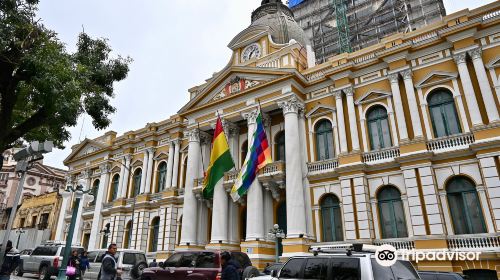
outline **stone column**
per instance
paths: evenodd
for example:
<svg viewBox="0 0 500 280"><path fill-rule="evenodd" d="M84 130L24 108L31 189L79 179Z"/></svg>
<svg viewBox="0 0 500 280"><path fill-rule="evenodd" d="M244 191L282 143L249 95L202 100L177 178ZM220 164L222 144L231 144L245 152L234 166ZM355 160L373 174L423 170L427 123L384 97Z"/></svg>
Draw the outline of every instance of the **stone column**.
<svg viewBox="0 0 500 280"><path fill-rule="evenodd" d="M392 132L393 146L399 146L399 142L397 130L396 126L396 122L394 116L393 108L392 103L392 98L390 97L389 96L387 100L388 104L388 108L389 108L387 113L388 113L390 123Z"/></svg>
<svg viewBox="0 0 500 280"><path fill-rule="evenodd" d="M299 131L298 112L304 108L304 105L294 96L288 100L278 103L278 106L283 110L285 126L285 146L286 168L286 187L287 233L287 238L307 237L307 228L305 202L303 187L302 174L301 151Z"/></svg>
<svg viewBox="0 0 500 280"><path fill-rule="evenodd" d="M172 140L171 142L170 140L169 145L168 156L167 167L166 186L168 188L172 187L172 186L173 167L175 148L175 146Z"/></svg>
<svg viewBox="0 0 500 280"><path fill-rule="evenodd" d="M462 85L467 104L468 109L470 114L471 120L473 126L483 125L483 122L480 113L477 101L472 84L468 69L466 63L466 53L461 53L453 56L457 65Z"/></svg>
<svg viewBox="0 0 500 280"><path fill-rule="evenodd" d="M492 92L488 78L486 73L484 64L482 59L481 48L477 48L472 50L468 51L469 55L471 56L474 67L481 91L481 95L483 98L486 109L487 115L490 123L500 120L494 96Z"/></svg>
<svg viewBox="0 0 500 280"><path fill-rule="evenodd" d="M64 239L62 237L64 233L65 217L68 206L68 202L72 202L70 201L71 193L69 192L64 191L61 193L62 197L62 202L59 214L57 226L55 237L55 240L60 240Z"/></svg>
<svg viewBox="0 0 500 280"><path fill-rule="evenodd" d="M443 208L443 215L445 222L446 230L446 234L448 235L452 235L454 234L454 230L452 224L451 219L448 208L449 209L446 190L442 190L438 192L440 193L439 194L442 210Z"/></svg>
<svg viewBox="0 0 500 280"><path fill-rule="evenodd" d="M368 152L369 151L368 146L368 141L366 133L367 129L366 123L366 119L363 113L362 106L361 104L358 104L358 108L359 116L361 127L361 133L362 137L363 149L364 152Z"/></svg>
<svg viewBox="0 0 500 280"><path fill-rule="evenodd" d="M343 106L342 99L342 93L343 92L339 91L334 92L336 102L337 124L339 132L338 131L340 143L340 153L348 153L346 134L344 116Z"/></svg>
<svg viewBox="0 0 500 280"><path fill-rule="evenodd" d="M178 182L179 169L179 165L180 147L180 141L177 139L170 143L173 143L175 147L174 150L174 155L173 168L172 173L173 171L172 178L172 182L171 186L173 187L177 187L178 186L177 182Z"/></svg>
<svg viewBox="0 0 500 280"><path fill-rule="evenodd" d="M122 183L120 193L121 191L121 197L123 198L127 198L127 191L129 182L131 163L131 155L128 155L124 156L125 161L125 165L126 167L124 173L123 178L121 178Z"/></svg>
<svg viewBox="0 0 500 280"><path fill-rule="evenodd" d="M187 136L189 139L188 158L186 174L185 191L184 195L183 214L183 221L180 245L196 245L197 239L197 222L198 204L193 189L194 179L198 178L201 170L201 161L200 157L201 153L200 138L200 133L198 129L194 129L187 132Z"/></svg>
<svg viewBox="0 0 500 280"><path fill-rule="evenodd" d="M99 248L99 240L98 235L102 227L101 223L102 217L102 204L106 190L108 189L110 176L109 169L110 169L107 164L103 164L99 167L101 174L99 182L100 183L97 195L98 196L94 198L95 202L95 208L92 223L92 225L89 242L89 246L88 250L92 250L98 248Z"/></svg>
<svg viewBox="0 0 500 280"><path fill-rule="evenodd" d="M343 89L346 94L349 119L349 125L351 134L352 150L355 151L359 151L360 149L358 131L356 116L354 102L353 96L354 92L354 90L351 86L350 88Z"/></svg>
<svg viewBox="0 0 500 280"><path fill-rule="evenodd" d="M336 109L335 110L332 114L332 121L333 139L335 147L335 152L334 157L336 157L340 154L340 150L339 137L337 120ZM314 141L312 135L314 132L312 126L311 129L308 133L312 136L310 138L311 142L310 146L311 148L312 154L315 154L315 150L314 152L313 149L312 141ZM308 120L310 121L310 117Z"/></svg>
<svg viewBox="0 0 500 280"><path fill-rule="evenodd" d="M460 91L457 79L453 79L452 81L454 90L454 95L455 103L457 106L460 117L461 123L463 126L463 131L466 133L470 132L470 130L466 112Z"/></svg>
<svg viewBox="0 0 500 280"><path fill-rule="evenodd" d="M148 155L149 153L148 159L148 163L147 168L145 188L144 192L146 193L150 193L152 188L151 189L151 184L153 172L153 168L154 164L153 164L155 149L153 148L148 148Z"/></svg>
<svg viewBox="0 0 500 280"><path fill-rule="evenodd" d="M392 95L394 100L394 104L399 133L400 139L403 140L408 140L408 136L405 117L399 86L399 77L397 73L388 75L391 86Z"/></svg>
<svg viewBox="0 0 500 280"><path fill-rule="evenodd" d="M117 198L121 198L125 196L122 196L122 191L125 179L124 174L125 176L125 171L126 161L125 157L123 157L120 162L121 163L120 166L119 181L119 185L118 189Z"/></svg>
<svg viewBox="0 0 500 280"><path fill-rule="evenodd" d="M229 244L239 244L240 242L238 229L239 223L239 217L238 204L234 202L227 196L228 202L228 234ZM239 167L238 166L238 147L239 127L236 125L227 121L223 121L224 130L229 139L229 146L231 155L235 164L235 168Z"/></svg>
<svg viewBox="0 0 500 280"><path fill-rule="evenodd" d="M496 231L500 231L500 175L496 166L495 157L486 157L479 159L482 173L484 177L485 182L485 186L487 191L491 207L491 212L486 210L489 209L488 204L482 203L483 208L485 213L493 215L493 219L495 222L497 227Z"/></svg>
<svg viewBox="0 0 500 280"><path fill-rule="evenodd" d="M250 241L260 239L264 239L266 235L264 227L264 206L263 202L264 198L263 188L257 178L256 178L248 190L247 195L247 220L246 237L246 241ZM249 148L248 153L250 153L250 148L253 142L253 134L256 128L256 119L258 115L258 110L248 112L242 114L243 118L247 120L248 130L248 146Z"/></svg>
<svg viewBox="0 0 500 280"><path fill-rule="evenodd" d="M416 100L414 87L412 79L412 74L411 70L405 70L401 72L403 77L408 103L410 110L410 115L414 134L414 138L423 137L422 129L419 112L418 107Z"/></svg>
<svg viewBox="0 0 500 280"><path fill-rule="evenodd" d="M81 239L81 235L83 228L81 224L82 224L82 220L83 208L84 204L85 204L91 201L90 196L86 194L84 194L80 200L79 208L78 209L77 216L75 224L75 229L73 235L72 243L75 244L80 244L81 242L80 237Z"/></svg>
<svg viewBox="0 0 500 280"><path fill-rule="evenodd" d="M149 158L149 153L147 149L144 152L143 163L141 177L140 191L138 192L141 194L145 192L146 180L148 166Z"/></svg>
<svg viewBox="0 0 500 280"><path fill-rule="evenodd" d="M312 238L314 235L313 216L310 191L308 177L307 179L308 169L307 162L309 161L307 152L305 120L305 112L303 108L299 112L299 127L300 145L302 148L301 158L302 172L302 176L303 188L305 200L306 215L307 231L307 236Z"/></svg>

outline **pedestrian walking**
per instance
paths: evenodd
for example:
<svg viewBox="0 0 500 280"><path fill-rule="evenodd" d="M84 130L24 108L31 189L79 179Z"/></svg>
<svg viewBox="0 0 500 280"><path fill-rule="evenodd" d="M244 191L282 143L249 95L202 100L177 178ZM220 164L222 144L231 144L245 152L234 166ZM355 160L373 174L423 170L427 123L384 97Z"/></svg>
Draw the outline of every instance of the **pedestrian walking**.
<svg viewBox="0 0 500 280"><path fill-rule="evenodd" d="M152 259L154 260L149 264L149 267L157 267L158 266L158 262L157 264L156 259Z"/></svg>
<svg viewBox="0 0 500 280"><path fill-rule="evenodd" d="M101 269L98 276L98 280L117 280L121 279L121 271L117 269L117 263L115 257L115 255L117 251L117 245L113 243L108 246L108 250L105 254L102 260L102 264Z"/></svg>
<svg viewBox="0 0 500 280"><path fill-rule="evenodd" d="M81 256L80 261L80 273L81 277L83 277L86 271L86 270L90 268L90 264L87 254L88 256L88 252L86 251L84 251Z"/></svg>
<svg viewBox="0 0 500 280"><path fill-rule="evenodd" d="M80 267L81 261L79 255L78 257L78 252L77 250L73 250L67 264L68 267L73 267L74 271L74 273L68 273L69 271L68 269L67 272L68 280L76 280L80 275Z"/></svg>
<svg viewBox="0 0 500 280"><path fill-rule="evenodd" d="M12 241L8 240L7 245L6 251L4 257L4 261L1 268L0 269L0 280L9 280L11 274L16 268L19 265L20 261L20 257L19 253L12 245Z"/></svg>
<svg viewBox="0 0 500 280"><path fill-rule="evenodd" d="M240 266L237 262L232 259L230 253L228 252L224 252L222 253L221 254L221 263L222 267L221 280L241 280L239 271L240 267Z"/></svg>

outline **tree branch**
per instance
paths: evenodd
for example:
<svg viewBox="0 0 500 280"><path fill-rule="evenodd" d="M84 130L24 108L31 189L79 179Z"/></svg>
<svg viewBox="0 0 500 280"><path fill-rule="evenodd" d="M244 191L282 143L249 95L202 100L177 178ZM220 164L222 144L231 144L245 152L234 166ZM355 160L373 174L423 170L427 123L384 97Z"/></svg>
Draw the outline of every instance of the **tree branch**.
<svg viewBox="0 0 500 280"><path fill-rule="evenodd" d="M46 113L45 108L42 107L34 114L16 127L12 128L8 134L4 136L4 139L1 139L1 141L8 144L14 142L27 133L32 130L43 125L47 121L47 117Z"/></svg>

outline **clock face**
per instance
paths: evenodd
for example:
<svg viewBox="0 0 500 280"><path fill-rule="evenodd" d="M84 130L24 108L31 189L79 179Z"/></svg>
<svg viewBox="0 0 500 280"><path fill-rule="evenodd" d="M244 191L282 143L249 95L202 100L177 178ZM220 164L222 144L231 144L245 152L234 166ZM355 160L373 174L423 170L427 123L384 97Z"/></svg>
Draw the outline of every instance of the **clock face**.
<svg viewBox="0 0 500 280"><path fill-rule="evenodd" d="M261 54L260 47L257 43L255 43L246 47L243 52L242 57L243 62L246 61L247 61L253 58L259 58Z"/></svg>

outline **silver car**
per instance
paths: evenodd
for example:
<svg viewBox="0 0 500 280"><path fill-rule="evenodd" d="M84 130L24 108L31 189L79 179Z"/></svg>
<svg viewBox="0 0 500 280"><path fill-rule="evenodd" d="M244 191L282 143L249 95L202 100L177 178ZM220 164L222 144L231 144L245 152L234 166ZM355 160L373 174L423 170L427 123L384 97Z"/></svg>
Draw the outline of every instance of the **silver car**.
<svg viewBox="0 0 500 280"><path fill-rule="evenodd" d="M124 249L119 249L114 257L117 259L117 268L123 271L121 277L123 280L127 279L139 279L142 273L143 269L147 267L147 260L144 252L136 250ZM98 275L100 271L103 257L107 250L103 249L98 250L88 251L88 256L90 267L85 273L83 277L85 279L97 279Z"/></svg>

